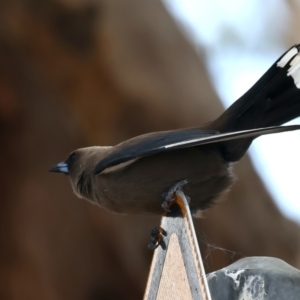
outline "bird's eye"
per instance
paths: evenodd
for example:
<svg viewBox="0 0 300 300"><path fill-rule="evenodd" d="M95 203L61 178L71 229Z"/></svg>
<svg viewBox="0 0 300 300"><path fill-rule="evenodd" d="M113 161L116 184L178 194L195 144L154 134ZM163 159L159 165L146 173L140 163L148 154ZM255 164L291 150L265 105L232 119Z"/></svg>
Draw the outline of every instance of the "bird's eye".
<svg viewBox="0 0 300 300"><path fill-rule="evenodd" d="M69 158L71 161L75 159L76 155L76 152L74 152L70 154Z"/></svg>
<svg viewBox="0 0 300 300"><path fill-rule="evenodd" d="M68 157L66 161L64 162L68 164L69 169L71 168L75 160L75 158L77 155L77 153L76 152L72 152Z"/></svg>

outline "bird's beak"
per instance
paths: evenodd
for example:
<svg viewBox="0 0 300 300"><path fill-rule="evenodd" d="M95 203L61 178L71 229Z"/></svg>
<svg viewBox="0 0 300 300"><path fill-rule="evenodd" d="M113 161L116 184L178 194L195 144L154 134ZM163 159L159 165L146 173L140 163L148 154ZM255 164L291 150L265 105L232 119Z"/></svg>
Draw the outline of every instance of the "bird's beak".
<svg viewBox="0 0 300 300"><path fill-rule="evenodd" d="M69 172L68 168L68 164L64 162L61 162L51 168L50 170L49 168L49 172L54 172L68 174Z"/></svg>

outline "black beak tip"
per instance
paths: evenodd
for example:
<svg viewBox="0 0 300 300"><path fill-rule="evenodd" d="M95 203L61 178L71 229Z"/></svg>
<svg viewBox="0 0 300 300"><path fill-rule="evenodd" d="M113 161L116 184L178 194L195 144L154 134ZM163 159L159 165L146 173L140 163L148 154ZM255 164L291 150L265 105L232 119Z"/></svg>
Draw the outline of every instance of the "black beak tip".
<svg viewBox="0 0 300 300"><path fill-rule="evenodd" d="M68 164L64 162L62 162L58 164L49 169L49 172L62 173L67 174L69 173Z"/></svg>
<svg viewBox="0 0 300 300"><path fill-rule="evenodd" d="M52 172L60 173L60 169L56 166L58 165L56 165L52 167L47 171Z"/></svg>

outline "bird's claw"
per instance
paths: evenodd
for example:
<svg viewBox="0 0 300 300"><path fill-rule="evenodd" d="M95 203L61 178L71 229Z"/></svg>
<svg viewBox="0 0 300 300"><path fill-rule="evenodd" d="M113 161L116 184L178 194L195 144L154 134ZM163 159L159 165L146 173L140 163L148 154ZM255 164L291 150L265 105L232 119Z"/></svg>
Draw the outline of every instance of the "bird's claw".
<svg viewBox="0 0 300 300"><path fill-rule="evenodd" d="M163 211L170 212L172 211L169 209L169 203L173 202L174 200L169 201L165 199L162 204L162 208L165 210Z"/></svg>
<svg viewBox="0 0 300 300"><path fill-rule="evenodd" d="M176 191L181 190L182 190L183 186L187 184L188 182L189 181L185 179L185 180L180 181L173 185L168 191L169 192L164 193L163 196L164 200L162 204L162 209L163 207L164 211L168 212L172 211L170 209L170 204L176 200L176 198L174 198Z"/></svg>
<svg viewBox="0 0 300 300"><path fill-rule="evenodd" d="M150 233L151 239L149 245L148 243L148 248L152 250L154 250L159 246L161 246L164 251L166 249L166 245L163 239L163 236L167 236L167 232L161 227L156 227L152 229Z"/></svg>

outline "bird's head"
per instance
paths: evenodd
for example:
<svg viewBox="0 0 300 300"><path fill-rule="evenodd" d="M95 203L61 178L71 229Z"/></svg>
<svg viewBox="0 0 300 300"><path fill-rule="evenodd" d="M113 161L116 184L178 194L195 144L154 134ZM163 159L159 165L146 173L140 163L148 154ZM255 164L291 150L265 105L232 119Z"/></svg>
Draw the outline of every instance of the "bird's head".
<svg viewBox="0 0 300 300"><path fill-rule="evenodd" d="M68 176L71 182L72 187L76 195L81 198L85 198L90 199L92 191L91 188L92 177L95 176L93 172L95 166L106 154L111 147L100 147L97 146L93 147L89 147L78 149L70 153L67 159L59 163L52 167L49 171L50 172L62 173Z"/></svg>

